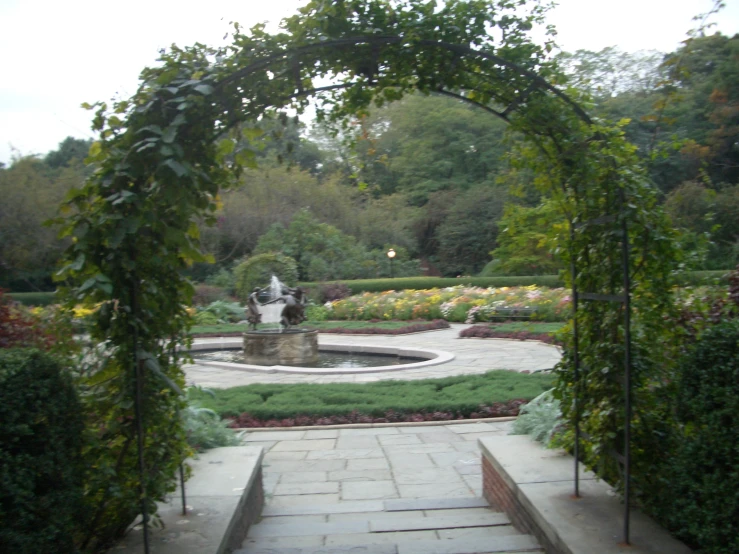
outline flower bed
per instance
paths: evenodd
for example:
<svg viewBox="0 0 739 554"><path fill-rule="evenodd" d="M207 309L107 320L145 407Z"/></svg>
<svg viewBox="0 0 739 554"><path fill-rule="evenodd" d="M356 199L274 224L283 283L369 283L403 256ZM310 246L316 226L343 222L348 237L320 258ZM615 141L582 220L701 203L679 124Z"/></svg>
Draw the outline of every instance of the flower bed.
<svg viewBox="0 0 739 554"><path fill-rule="evenodd" d="M462 330L459 334L459 338L496 338L520 340L535 340L550 344L560 344L553 335L548 333L536 333L528 331L499 331L494 328L483 326L473 326Z"/></svg>
<svg viewBox="0 0 739 554"><path fill-rule="evenodd" d="M395 329L388 329L377 327L366 327L358 329L349 329L340 327L324 329L319 329L319 333L352 334L372 334L397 335L449 328L450 326L448 322L440 319L429 322L410 324L401 328Z"/></svg>
<svg viewBox="0 0 739 554"><path fill-rule="evenodd" d="M525 399L518 399L479 406L477 410L467 415L460 412L443 411L406 413L390 410L381 416L373 416L354 411L345 415L322 416L308 415L300 415L293 418L275 419L262 419L255 417L248 413L243 413L237 417L227 418L231 420L229 427L236 428L285 427L355 424L443 421L513 416L518 415L520 408L529 401Z"/></svg>
<svg viewBox="0 0 739 554"><path fill-rule="evenodd" d="M569 290L562 288L551 289L537 286L488 288L472 287L462 285L437 289L392 291L377 293L366 293L327 303L323 305L330 319L368 320L377 319L385 320L442 319L447 321L471 323L489 321L497 308L513 308L534 310L530 320L539 321L562 321L568 317L570 309L570 299Z"/></svg>

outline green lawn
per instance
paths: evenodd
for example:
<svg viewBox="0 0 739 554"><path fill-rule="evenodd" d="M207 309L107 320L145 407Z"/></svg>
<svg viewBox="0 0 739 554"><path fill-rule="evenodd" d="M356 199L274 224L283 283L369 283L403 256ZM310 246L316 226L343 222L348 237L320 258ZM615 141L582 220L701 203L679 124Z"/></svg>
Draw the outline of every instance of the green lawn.
<svg viewBox="0 0 739 554"><path fill-rule="evenodd" d="M467 415L477 410L480 406L517 399L532 399L553 386L554 376L550 374L525 374L509 371L496 370L481 375L459 376L437 379L402 381L385 381L363 384L345 383L323 384L260 384L213 390L213 396L197 390L191 391L191 398L204 407L212 409L223 416L236 416L246 412L260 419L281 419L304 415L318 415L322 416L341 415L356 411L369 415L381 416L389 410L407 413L443 411L457 412Z"/></svg>
<svg viewBox="0 0 739 554"><path fill-rule="evenodd" d="M551 334L560 330L566 324L559 322L538 322L516 321L515 322L495 323L489 326L491 329L502 332L518 332L525 331L533 333Z"/></svg>
<svg viewBox="0 0 739 554"><path fill-rule="evenodd" d="M325 329L343 328L349 329L378 328L392 330L406 327L420 322L408 321L379 321L375 322L369 321L312 321L310 322L305 322L298 327L302 328ZM246 332L247 325L231 324L219 324L217 325L197 325L192 327L191 334L209 334ZM266 329L266 326L260 326L259 329ZM419 323L429 323L427 320Z"/></svg>

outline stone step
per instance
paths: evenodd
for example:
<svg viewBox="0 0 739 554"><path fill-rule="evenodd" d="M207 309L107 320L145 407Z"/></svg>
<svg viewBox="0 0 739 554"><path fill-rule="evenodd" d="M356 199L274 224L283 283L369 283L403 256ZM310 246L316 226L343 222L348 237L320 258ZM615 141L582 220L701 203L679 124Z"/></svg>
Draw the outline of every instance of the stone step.
<svg viewBox="0 0 739 554"><path fill-rule="evenodd" d="M408 499L390 499L384 501L384 509L389 512L413 510L432 510L445 509L490 507L486 499L479 497L450 497L448 498L430 498Z"/></svg>
<svg viewBox="0 0 739 554"><path fill-rule="evenodd" d="M233 554L497 554L544 553L534 537L527 535L519 535L467 538L452 540L434 540L411 538L406 539L394 537L395 541L386 543L375 542L376 534L368 535L352 535L356 542L342 543L340 537L335 538L330 545L306 545L301 537L296 537L294 545L287 546L259 540L248 542L243 548L233 552Z"/></svg>
<svg viewBox="0 0 739 554"><path fill-rule="evenodd" d="M319 514L354 513L357 512L381 512L384 508L384 504L382 500L359 500L355 501L347 501L335 503L318 504L314 504L302 506L279 506L265 505L261 515L264 517L304 515Z"/></svg>
<svg viewBox="0 0 739 554"><path fill-rule="evenodd" d="M249 538L257 539L267 537L306 536L319 536L414 531L476 527L489 527L509 524L510 520L504 514L491 512L487 514L459 516L400 517L392 519L384 518L372 519L372 514L367 514L370 519L349 521L317 522L298 521L291 523L285 521L277 523L262 522L252 527L249 532Z"/></svg>
<svg viewBox="0 0 739 554"><path fill-rule="evenodd" d="M398 554L397 546L393 544L371 544L369 545L347 545L304 547L273 547L266 545L261 546L257 545L235 551L231 554Z"/></svg>
<svg viewBox="0 0 739 554"><path fill-rule="evenodd" d="M536 539L530 535L511 535L507 536L484 537L453 540L418 540L398 544L398 554L497 554L519 552L542 552L541 547Z"/></svg>
<svg viewBox="0 0 739 554"><path fill-rule="evenodd" d="M376 533L399 531L429 530L462 528L473 527L487 527L511 524L509 519L505 514L492 512L488 514L458 516L431 516L419 518L399 518L395 520L388 520L370 521L369 524L370 531Z"/></svg>
<svg viewBox="0 0 739 554"><path fill-rule="evenodd" d="M250 529L248 536L236 554L511 554L521 552L544 552L534 537L522 534L514 528L506 514L492 510L483 498L449 498L404 499L352 501L304 506L265 507L262 521Z"/></svg>

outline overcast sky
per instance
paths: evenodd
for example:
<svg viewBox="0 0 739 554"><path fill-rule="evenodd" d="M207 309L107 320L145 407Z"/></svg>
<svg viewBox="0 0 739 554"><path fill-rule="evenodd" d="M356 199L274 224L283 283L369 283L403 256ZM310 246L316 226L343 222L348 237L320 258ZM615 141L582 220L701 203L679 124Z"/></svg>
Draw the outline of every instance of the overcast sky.
<svg viewBox="0 0 739 554"><path fill-rule="evenodd" d="M78 108L81 103L130 96L135 92L139 73L143 67L154 64L159 50L173 43L184 46L199 42L214 46L221 45L230 21L237 21L247 28L263 20L275 25L284 17L292 14L308 0L208 0L192 3L175 0L130 0L114 2L107 0L0 0L0 50L2 62L0 77L0 162L8 163L13 155L45 154L66 137L93 138L90 128L91 113ZM665 52L674 50L694 25L693 16L708 11L714 0L559 0L559 5L550 12L549 21L557 27L559 47L568 51L580 49L598 50L615 45L626 51L653 49ZM721 32L730 36L739 31L739 0L728 0L726 8L713 18Z"/></svg>

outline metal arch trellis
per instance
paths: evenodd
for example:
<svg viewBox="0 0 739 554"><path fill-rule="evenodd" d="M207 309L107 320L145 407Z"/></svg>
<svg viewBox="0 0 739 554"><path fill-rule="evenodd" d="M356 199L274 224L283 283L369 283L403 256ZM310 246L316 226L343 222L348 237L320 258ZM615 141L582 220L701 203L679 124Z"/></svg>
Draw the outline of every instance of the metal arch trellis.
<svg viewBox="0 0 739 554"><path fill-rule="evenodd" d="M372 46L394 45L403 44L406 39L401 36L360 36L325 41L278 52L254 61L218 82L215 87L217 93L227 93L228 86L261 70L268 70L274 63L285 62L290 63L291 76L295 81L295 91L293 96L303 95L304 91L299 67L304 55L326 49L336 49L365 44ZM446 42L423 39L413 42L421 47L442 49L454 54L458 57L467 56L481 58L512 70L530 81L527 87L516 96L510 100L503 112L496 112L496 115L505 119L510 112L519 108L525 99L533 90L538 89L551 93L568 105L579 118L589 124L593 122L581 107L564 93L533 72L494 54L474 49L468 46L451 44ZM357 82L335 85L335 88L354 86ZM372 85L371 79L367 84Z"/></svg>
<svg viewBox="0 0 739 554"><path fill-rule="evenodd" d="M630 275L628 222L623 207L626 203L624 190L620 188L617 213L598 216L582 223L571 223L571 238L577 228L598 225L616 224L620 226L621 240L622 293L617 295L591 291L580 292L577 284L579 271L573 254L571 261L574 349L573 353L575 377L574 398L575 413L574 422L575 432L574 459L574 496L580 497L579 474L580 447L582 439L589 439L580 429L579 418L579 404L583 378L579 361L578 312L582 302L617 302L623 304L624 324L624 407L625 414L624 454L611 453L624 468L624 502L625 506L623 540L627 545L630 541L629 525L630 495L630 431L632 415L631 400L631 352ZM487 91L493 99L504 106L500 111L457 92L440 86L427 91L448 96L470 103L508 122L510 113L523 107L531 94L538 90L551 94L566 104L583 121L588 124L593 123L585 111L564 93L533 72L496 55L465 46L430 40L418 40L415 44L428 49L437 48L453 53L452 67L456 72L471 73L457 64L462 57L478 57L509 69L528 80L528 85L511 98L506 98L491 91ZM222 93L232 84L240 81L259 71L266 71L276 63L285 63L290 65L290 76L295 82L295 90L291 98L312 95L352 87L359 83L353 81L305 90L302 79L300 64L311 54L327 49L342 49L359 45L369 45L372 49L373 63L378 61L381 47L403 45L406 39L402 36L360 36L330 40L275 53L254 61L218 83L215 89ZM489 75L478 71L474 76L494 86ZM279 98L272 105L285 103L289 98ZM365 85L372 86L373 75L369 75Z"/></svg>
<svg viewBox="0 0 739 554"><path fill-rule="evenodd" d="M623 307L625 354L624 358L625 432L624 455L615 454L624 467L625 487L624 543L629 543L631 393L631 369L629 241L624 192L619 190L620 208L617 212L596 217L584 222L576 222L574 216L570 224L571 246L578 228L597 225L620 224L621 234L622 294L606 294L601 291L579 291L577 283L582 268L576 266L575 255L571 256L571 264L574 334L574 368L575 372L574 409L575 440L574 495L579 497L579 464L581 439L586 438L579 428L581 384L582 380L578 336L578 314L582 307L579 301L596 302L601 301L621 303ZM371 74L366 81L353 81L313 88L305 88L301 75L301 65L310 54L317 54L326 49L340 49L365 44L371 46L373 58L379 56L380 47L403 45L405 39L401 36L363 36L330 40L281 51L255 60L214 84L214 93L224 106L228 104L227 99L236 96L244 90L238 85L256 72L270 70L274 65L287 64L286 78L294 80L295 86L292 94L272 99L258 108L261 112L271 106L283 105L291 99L357 86L375 86ZM455 68L460 58L467 56L480 58L511 70L527 82L508 96L494 94L487 90L491 97L504 107L499 110L442 85L431 87L415 87L427 92L443 94L473 104L510 123L509 117L515 110L525 110L528 99L538 91L551 95L568 106L579 119L589 125L593 122L579 105L536 73L493 54L465 46L430 40L416 40L414 44L429 49L441 49L454 54L452 64L456 71L473 74L463 68ZM148 547L146 498L142 498L145 545L145 552L149 551ZM239 123L239 118L232 118L219 129L225 131ZM136 395L136 419L141 417L141 397ZM490 79L489 75L475 72L474 76L481 79ZM185 509L184 482L181 475L183 510ZM531 133L535 134L536 125L544 122L534 122ZM137 374L137 382L142 378Z"/></svg>

